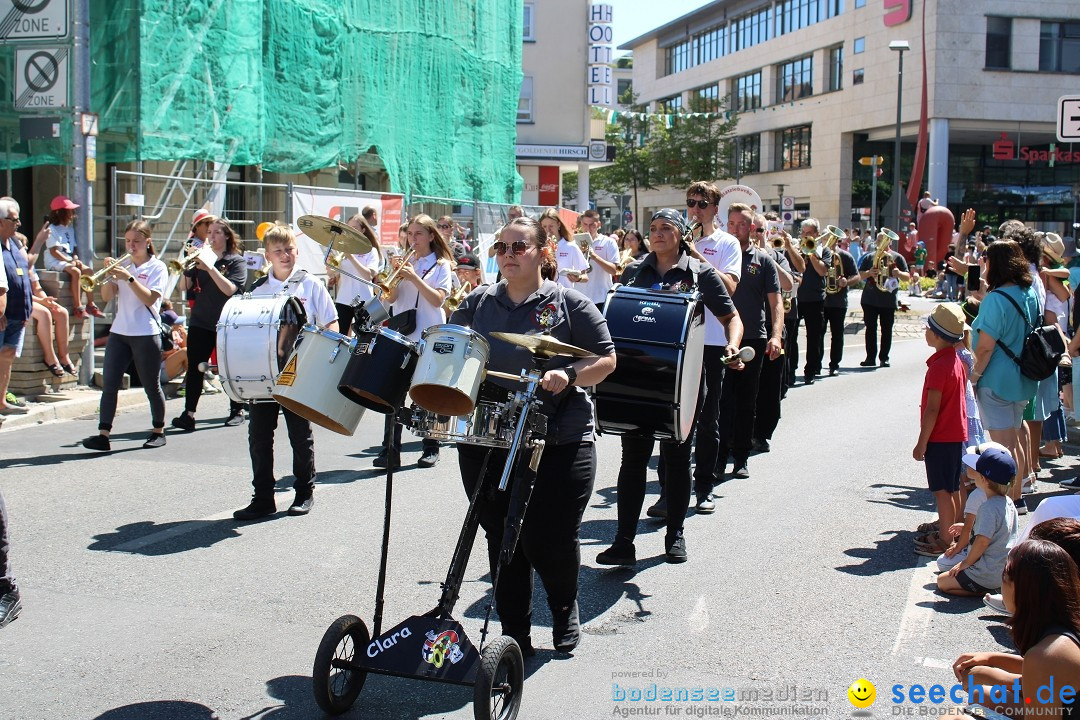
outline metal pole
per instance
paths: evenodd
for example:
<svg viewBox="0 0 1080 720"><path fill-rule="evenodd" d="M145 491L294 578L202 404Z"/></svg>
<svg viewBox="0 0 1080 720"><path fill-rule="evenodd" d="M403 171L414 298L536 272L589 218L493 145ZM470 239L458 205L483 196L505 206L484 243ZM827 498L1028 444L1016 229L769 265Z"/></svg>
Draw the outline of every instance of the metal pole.
<svg viewBox="0 0 1080 720"><path fill-rule="evenodd" d="M871 163L872 173L872 198L870 226L876 234L877 228L877 212L878 214L877 203L878 167L877 160L878 156L874 155L872 165Z"/></svg>
<svg viewBox="0 0 1080 720"><path fill-rule="evenodd" d="M91 64L89 18L89 0L72 0L72 102L73 112L71 173L74 202L80 206L81 216L75 230L78 255L89 265L93 258L93 209L92 184L87 180L86 167L86 139L82 131L82 114L89 112L91 99L90 74ZM94 374L94 319L90 315L84 322L89 322L88 339L83 349L79 380L82 385L90 385Z"/></svg>
<svg viewBox="0 0 1080 720"><path fill-rule="evenodd" d="M902 99L903 58L904 50L899 50L897 101L896 112L896 128L894 146L893 193L895 204L895 218L888 218L893 222L895 228L899 230L900 212L902 207L900 194L900 167Z"/></svg>

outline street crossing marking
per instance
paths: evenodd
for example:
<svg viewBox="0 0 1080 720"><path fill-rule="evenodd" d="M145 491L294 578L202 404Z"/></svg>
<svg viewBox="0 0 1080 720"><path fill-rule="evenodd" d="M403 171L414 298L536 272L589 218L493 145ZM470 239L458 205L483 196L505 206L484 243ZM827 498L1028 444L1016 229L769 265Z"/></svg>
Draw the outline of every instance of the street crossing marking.
<svg viewBox="0 0 1080 720"><path fill-rule="evenodd" d="M121 544L111 548L112 551L121 552L135 552L151 545L201 529L208 523L232 519L232 512L228 511L201 519L182 522L174 526Z"/></svg>

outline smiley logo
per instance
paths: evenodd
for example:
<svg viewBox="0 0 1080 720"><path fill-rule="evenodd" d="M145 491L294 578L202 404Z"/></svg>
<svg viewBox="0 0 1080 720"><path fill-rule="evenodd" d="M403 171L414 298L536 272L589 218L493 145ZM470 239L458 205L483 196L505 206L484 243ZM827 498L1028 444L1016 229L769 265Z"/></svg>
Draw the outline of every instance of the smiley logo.
<svg viewBox="0 0 1080 720"><path fill-rule="evenodd" d="M876 698L876 689L874 685L866 679L860 678L849 687L847 692L848 698L852 705L857 708L864 709L873 704Z"/></svg>

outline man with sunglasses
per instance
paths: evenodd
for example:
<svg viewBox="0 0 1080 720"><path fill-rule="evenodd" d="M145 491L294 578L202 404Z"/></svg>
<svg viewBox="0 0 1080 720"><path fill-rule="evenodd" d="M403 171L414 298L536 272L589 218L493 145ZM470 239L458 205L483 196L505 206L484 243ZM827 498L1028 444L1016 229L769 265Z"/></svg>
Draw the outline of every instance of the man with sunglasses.
<svg viewBox="0 0 1080 720"><path fill-rule="evenodd" d="M0 248L3 254L4 271L4 284L0 286L0 415L27 414L27 408L6 403L5 399L14 361L21 353L24 337L25 325L31 315L33 307L29 269L25 252L15 238L20 223L18 202L5 198L0 201Z"/></svg>

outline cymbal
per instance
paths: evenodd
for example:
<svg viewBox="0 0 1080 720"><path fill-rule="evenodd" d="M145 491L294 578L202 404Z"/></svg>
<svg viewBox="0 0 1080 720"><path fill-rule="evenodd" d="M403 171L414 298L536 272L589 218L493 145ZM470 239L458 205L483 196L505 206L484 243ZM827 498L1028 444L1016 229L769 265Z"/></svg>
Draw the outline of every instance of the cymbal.
<svg viewBox="0 0 1080 720"><path fill-rule="evenodd" d="M368 238L358 231L345 223L340 222L327 217L311 215L303 215L297 219L296 224L303 233L319 244L349 254L365 254L371 250L372 244Z"/></svg>
<svg viewBox="0 0 1080 720"><path fill-rule="evenodd" d="M535 355L544 357L565 356L580 358L591 357L596 357L595 354L581 348L561 342L547 335L531 335L503 332L492 332L490 336L527 349Z"/></svg>

